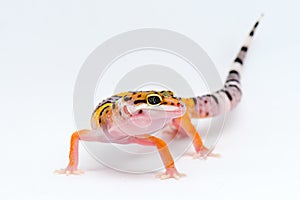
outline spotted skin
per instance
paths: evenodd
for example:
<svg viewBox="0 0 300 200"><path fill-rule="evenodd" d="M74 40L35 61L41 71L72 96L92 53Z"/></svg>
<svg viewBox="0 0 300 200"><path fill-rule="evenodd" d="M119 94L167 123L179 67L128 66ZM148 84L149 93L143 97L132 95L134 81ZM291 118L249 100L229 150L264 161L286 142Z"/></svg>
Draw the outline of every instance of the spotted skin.
<svg viewBox="0 0 300 200"><path fill-rule="evenodd" d="M241 81L241 72L242 66L251 41L259 23L259 19L253 27L245 43L241 48L230 69L223 88L213 93L195 97L186 98L176 97L172 91L132 91L119 93L102 101L96 108L92 114L91 119L91 130L86 129L77 131L72 134L71 140L68 166L64 169L55 171L61 174L79 174L83 173L78 169L78 144L79 140L88 141L94 141L106 143L129 144L137 144L147 146L156 146L166 170L163 174L160 174L159 178L175 178L177 179L185 175L178 172L171 154L165 141L151 134L155 132L160 131L164 128L166 124L172 126L175 134L179 131L188 136L193 141L193 145L196 153L196 157L204 157L212 155L211 151L205 147L199 133L191 122L191 118L202 118L213 117L229 111L236 107L240 101L242 96Z"/></svg>

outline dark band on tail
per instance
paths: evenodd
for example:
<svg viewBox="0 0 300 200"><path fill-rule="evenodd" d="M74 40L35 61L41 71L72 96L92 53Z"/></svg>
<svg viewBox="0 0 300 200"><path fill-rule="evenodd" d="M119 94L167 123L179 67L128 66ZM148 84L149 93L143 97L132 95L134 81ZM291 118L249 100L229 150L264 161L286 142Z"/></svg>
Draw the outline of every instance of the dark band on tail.
<svg viewBox="0 0 300 200"><path fill-rule="evenodd" d="M195 105L195 113L199 113L194 117L212 117L230 110L234 108L240 101L242 95L242 91L240 83L240 79L241 77L240 73L242 69L242 65L244 64L244 60L248 51L250 43L253 39L254 34L259 24L259 19L254 25L249 34L246 41L242 46L229 71L224 87L214 93L193 98Z"/></svg>
<svg viewBox="0 0 300 200"><path fill-rule="evenodd" d="M252 29L249 34L248 39L245 44L244 44L240 50L240 51L234 61L235 62L239 63L239 64L243 65L245 56L246 53L250 44L250 40L251 41L253 37L257 27L258 27L261 17L254 25ZM262 14L261 18L263 16Z"/></svg>

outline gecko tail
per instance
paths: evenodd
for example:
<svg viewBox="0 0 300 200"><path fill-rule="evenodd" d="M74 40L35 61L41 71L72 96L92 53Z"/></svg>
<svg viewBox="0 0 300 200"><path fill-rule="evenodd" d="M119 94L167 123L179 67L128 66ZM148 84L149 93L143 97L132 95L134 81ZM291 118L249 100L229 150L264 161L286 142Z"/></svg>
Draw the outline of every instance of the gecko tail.
<svg viewBox="0 0 300 200"><path fill-rule="evenodd" d="M246 40L240 49L240 50L233 63L230 68L224 87L220 90L217 92L222 92L226 94L227 98L230 102L229 110L233 109L240 101L242 95L242 91L240 83L242 67L243 67L244 61L250 45L253 40L254 35L259 24L264 15L265 14L261 14L261 15L252 28Z"/></svg>
<svg viewBox="0 0 300 200"><path fill-rule="evenodd" d="M256 21L247 38L240 50L231 67L231 70L236 70L236 72L240 72L241 68L243 65L248 49L250 45L253 40L254 35L257 28L260 22L264 15L265 14L261 14L261 15L257 21Z"/></svg>
<svg viewBox="0 0 300 200"><path fill-rule="evenodd" d="M182 100L187 104L185 105L191 105L187 107L189 108L191 115L191 117L196 118L201 118L212 117L223 113L231 110L236 107L236 105L240 102L242 94L241 84L240 83L242 67L249 47L253 39L256 30L263 16L263 13L257 21L256 21L249 34L246 40L240 49L230 68L229 72L227 76L226 81L223 88L211 94L209 94L192 98L186 98Z"/></svg>

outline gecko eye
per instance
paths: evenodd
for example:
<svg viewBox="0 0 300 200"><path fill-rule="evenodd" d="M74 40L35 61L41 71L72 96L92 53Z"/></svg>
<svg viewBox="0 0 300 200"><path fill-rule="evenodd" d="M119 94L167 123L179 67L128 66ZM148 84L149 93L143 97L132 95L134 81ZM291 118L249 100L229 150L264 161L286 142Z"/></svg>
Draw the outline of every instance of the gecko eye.
<svg viewBox="0 0 300 200"><path fill-rule="evenodd" d="M162 101L161 95L160 97L158 94L150 94L146 97L148 98L146 99L148 104L151 105L159 105Z"/></svg>

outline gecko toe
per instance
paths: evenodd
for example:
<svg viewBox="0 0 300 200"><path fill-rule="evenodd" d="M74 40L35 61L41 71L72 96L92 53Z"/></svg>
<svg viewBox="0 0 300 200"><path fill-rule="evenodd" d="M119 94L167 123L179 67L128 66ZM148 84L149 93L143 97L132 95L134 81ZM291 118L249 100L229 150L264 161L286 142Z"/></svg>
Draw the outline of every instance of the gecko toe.
<svg viewBox="0 0 300 200"><path fill-rule="evenodd" d="M178 180L182 177L186 176L186 174L180 173L174 168L170 168L165 171L167 172L161 173L156 175L156 178L158 178L162 180L169 179L169 178L173 178L177 180Z"/></svg>
<svg viewBox="0 0 300 200"><path fill-rule="evenodd" d="M194 154L193 157L195 159L201 159L205 160L208 158L206 157L211 157L220 158L221 156L221 154L216 153L212 153L212 150L209 149L205 147L202 147L199 151Z"/></svg>
<svg viewBox="0 0 300 200"><path fill-rule="evenodd" d="M57 174L64 174L68 176L71 175L80 175L84 173L84 171L76 169L71 169L65 168L67 169L63 169L55 170L54 173Z"/></svg>

